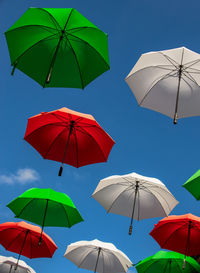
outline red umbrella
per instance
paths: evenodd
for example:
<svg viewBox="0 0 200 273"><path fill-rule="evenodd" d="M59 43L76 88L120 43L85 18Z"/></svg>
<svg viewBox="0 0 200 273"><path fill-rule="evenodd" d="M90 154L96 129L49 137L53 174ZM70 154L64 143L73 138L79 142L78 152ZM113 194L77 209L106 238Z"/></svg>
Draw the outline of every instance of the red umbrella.
<svg viewBox="0 0 200 273"><path fill-rule="evenodd" d="M41 228L37 226L33 225L27 223L22 221L23 222L7 222L0 225L0 243L6 250L17 253L19 254L18 261L19 261L21 255L25 256L29 258L52 257L57 247L52 239L48 235L43 232L42 235L42 240L40 245L39 243L41 232Z"/></svg>
<svg viewBox="0 0 200 273"><path fill-rule="evenodd" d="M188 256L194 256L200 254L200 217L195 216L191 214L184 214L186 215L174 216L169 216L164 218L158 222L150 233L150 234L158 243L162 248L178 252Z"/></svg>
<svg viewBox="0 0 200 273"><path fill-rule="evenodd" d="M40 153L43 158L57 161L62 163L59 173L59 177L62 173L63 163L65 163L78 168L85 165L107 161L110 152L114 144L113 139L101 128L92 115L85 114L70 110L65 107L51 112L44 112L28 119L27 127L24 139L36 149Z"/></svg>

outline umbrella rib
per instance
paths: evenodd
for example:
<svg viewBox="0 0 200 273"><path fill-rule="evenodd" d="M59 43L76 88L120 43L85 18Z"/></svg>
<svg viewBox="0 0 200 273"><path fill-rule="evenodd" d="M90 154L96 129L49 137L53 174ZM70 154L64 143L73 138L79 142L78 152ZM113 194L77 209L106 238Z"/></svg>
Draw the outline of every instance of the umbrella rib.
<svg viewBox="0 0 200 273"><path fill-rule="evenodd" d="M30 233L31 248L30 246L30 253L31 259L33 257L32 248L33 242L32 241L32 237Z"/></svg>
<svg viewBox="0 0 200 273"><path fill-rule="evenodd" d="M182 271L182 267L180 268L177 261L176 262L176 258L174 262L174 263L177 267L178 268L180 273L184 272ZM181 261L182 261L182 260L181 259ZM169 273L170 273L170 272L169 271Z"/></svg>
<svg viewBox="0 0 200 273"><path fill-rule="evenodd" d="M19 56L17 58L14 62L13 64L12 62L12 65L16 64L17 60L24 56L27 52L36 46L40 43L43 42L48 39L52 37L57 35L57 33L55 34L53 34L40 40L36 43L30 47L28 48Z"/></svg>
<svg viewBox="0 0 200 273"><path fill-rule="evenodd" d="M145 95L142 99L139 104L141 107L141 105L144 101L153 88L161 81L164 79L166 78L164 77L173 76L169 74L171 74L171 73L176 71L177 70L172 70L172 71L161 77L159 80L155 81L155 83L150 87Z"/></svg>
<svg viewBox="0 0 200 273"><path fill-rule="evenodd" d="M95 27L90 27L86 26L88 27L84 26L86 27L82 26L84 27L79 27L68 29L67 28L67 32L70 31L77 30L78 31L84 29L88 29L89 28L90 29L97 30L104 33L105 34L104 32L99 29Z"/></svg>
<svg viewBox="0 0 200 273"><path fill-rule="evenodd" d="M34 25L26 25L15 28L7 31L4 33L6 34L14 31L17 30L29 27L38 27L46 29L56 30L58 30L52 27L50 27L43 25L38 25L40 24L36 25L32 24Z"/></svg>
<svg viewBox="0 0 200 273"><path fill-rule="evenodd" d="M77 126L76 128L77 130L83 133L84 133L94 140L97 145L97 146L101 152L101 153L103 156L105 161L107 161L107 160L100 146L94 137L83 128L84 127L80 127L78 128L82 130L78 130ZM96 126L95 126L97 128L101 128ZM102 128L101 130L103 130Z"/></svg>
<svg viewBox="0 0 200 273"><path fill-rule="evenodd" d="M74 131L76 146L76 151L77 165L77 169L79 164L78 161L78 144L76 131L76 127L74 127Z"/></svg>
<svg viewBox="0 0 200 273"><path fill-rule="evenodd" d="M21 234L22 233L26 230L20 230L20 232L8 245L8 246L4 249L9 250L9 248L13 243ZM17 228L13 228L14 230ZM18 254L19 254L19 253L18 252Z"/></svg>
<svg viewBox="0 0 200 273"><path fill-rule="evenodd" d="M185 72L183 72L184 76L186 77L194 83L199 87L200 87L200 86L196 81L190 74L191 73ZM182 79L186 82L183 77ZM189 76L188 77L188 75L189 75ZM189 86L189 83L188 84ZM192 88L191 87L191 89L192 89Z"/></svg>
<svg viewBox="0 0 200 273"><path fill-rule="evenodd" d="M20 218L20 216L24 210L25 210L27 206L29 206L31 202L35 201L35 199L31 199L21 210L18 215L14 216L17 218ZM28 198L22 198L25 199L30 199ZM23 218L22 217L22 219L23 219Z"/></svg>
<svg viewBox="0 0 200 273"><path fill-rule="evenodd" d="M163 52L159 51L160 52L156 52L158 53L165 57L173 66L177 69L177 68L179 65L179 63L178 63L167 55L166 56ZM177 66L174 64L175 62L177 65ZM173 64L173 62L174 62L174 63Z"/></svg>
<svg viewBox="0 0 200 273"><path fill-rule="evenodd" d="M170 69L164 68L166 65L163 65L164 66L163 68L162 65L155 65L150 65L150 66L142 68L135 72L131 74L131 71L125 79L126 81L128 79L137 73L142 71L145 70L149 69L150 68L159 68L165 70L170 70L172 72L177 70L176 68L175 70L173 65L173 68L174 69Z"/></svg>
<svg viewBox="0 0 200 273"><path fill-rule="evenodd" d="M200 62L200 59L197 59L198 60L190 61L190 62L184 64L184 69L187 69L190 68L192 66L198 63L198 62ZM189 64L189 65L188 64ZM188 66L187 65L188 65Z"/></svg>
<svg viewBox="0 0 200 273"><path fill-rule="evenodd" d="M120 262L120 266L123 267L124 271L125 269L125 273L127 268L126 269L124 265L123 264L123 263L120 258L116 255L115 256L115 251L110 252L111 251L108 251L109 253L110 254L115 257L116 260ZM117 254L118 254L118 253L117 252ZM119 254L120 254L120 253L119 252ZM122 258L123 258L123 257L122 256Z"/></svg>
<svg viewBox="0 0 200 273"><path fill-rule="evenodd" d="M52 122L54 123L49 123L41 126L37 128L31 132L26 136L26 138L30 136L42 128L49 126L62 126L61 124L64 122ZM62 125L64 126L62 127L66 127L66 125Z"/></svg>
<svg viewBox="0 0 200 273"><path fill-rule="evenodd" d="M133 187L130 185L124 185L124 183L122 182L118 182L120 183L111 184L102 188L103 189L97 190L99 191L95 193L94 195L97 193L98 193L106 189L115 185L117 185L126 186L126 190L129 190ZM122 193L125 191L124 189Z"/></svg>
<svg viewBox="0 0 200 273"><path fill-rule="evenodd" d="M61 30L62 29L60 25L52 15L52 14L43 8L38 8L38 9L43 11L47 13L52 19L52 21L55 25L57 30L57 25L60 29Z"/></svg>
<svg viewBox="0 0 200 273"><path fill-rule="evenodd" d="M101 56L101 57L106 65L106 66L110 67L108 63L107 65L107 63L102 55L92 46L87 42L80 38L70 33L68 35L73 37L79 40L84 43L92 49ZM68 39L69 41L69 38Z"/></svg>
<svg viewBox="0 0 200 273"><path fill-rule="evenodd" d="M92 252L96 251L97 250L92 248L92 250L90 250L90 252L86 254L82 260L81 261L79 265L77 265L79 269L81 265L85 260Z"/></svg>
<svg viewBox="0 0 200 273"><path fill-rule="evenodd" d="M148 189L148 192L154 196L160 205L166 216L168 216L168 215L165 211L161 203L158 198L154 195L152 191ZM170 209L168 202L166 200L160 193L156 192L158 195L162 197L166 204L169 210L171 211L171 207ZM147 188L146 189L147 191Z"/></svg>
<svg viewBox="0 0 200 273"><path fill-rule="evenodd" d="M162 249L163 247L164 249L167 242L168 240L169 242L169 240L179 229L183 228L185 224L182 225L176 229L175 228L175 232L174 230L170 235L165 241L162 245ZM164 225L168 224L170 222L166 222Z"/></svg>
<svg viewBox="0 0 200 273"><path fill-rule="evenodd" d="M63 204L61 203L59 203L62 208L63 209L67 219L69 226L70 228L72 225L70 223L68 214L67 213L65 209Z"/></svg>
<svg viewBox="0 0 200 273"><path fill-rule="evenodd" d="M120 196L122 194L126 191L130 190L131 189L127 188L125 189L121 192L119 194L111 204L108 210L107 211L108 214L112 208L114 204ZM139 193L139 190L138 191Z"/></svg>
<svg viewBox="0 0 200 273"><path fill-rule="evenodd" d="M83 82L81 69L79 64L78 61L76 54L69 40L70 39L67 39L71 48L76 61L76 62L79 72L81 83L82 89L84 89L84 83Z"/></svg>
<svg viewBox="0 0 200 273"><path fill-rule="evenodd" d="M63 122L66 122L67 118L66 120L66 117L63 117L58 114L54 112L52 112L48 113L56 117ZM62 118L63 118L63 119L62 120Z"/></svg>
<svg viewBox="0 0 200 273"><path fill-rule="evenodd" d="M49 146L49 147L43 158L45 159L50 151L50 150L54 144L58 137L59 138L63 132L67 129L69 128L65 127L64 128L55 138Z"/></svg>

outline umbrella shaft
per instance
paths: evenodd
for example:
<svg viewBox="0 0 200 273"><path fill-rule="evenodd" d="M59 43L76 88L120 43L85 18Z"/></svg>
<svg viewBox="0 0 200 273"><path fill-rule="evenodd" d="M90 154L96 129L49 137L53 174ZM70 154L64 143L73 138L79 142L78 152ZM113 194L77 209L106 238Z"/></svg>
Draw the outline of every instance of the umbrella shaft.
<svg viewBox="0 0 200 273"><path fill-rule="evenodd" d="M182 70L183 68L182 63L179 68L178 75L179 73L178 80L178 86L176 100L175 110L174 119L174 124L178 123L177 122L177 118L178 118L177 114L178 108L178 103L180 88L180 83L182 75Z"/></svg>
<svg viewBox="0 0 200 273"><path fill-rule="evenodd" d="M49 201L47 198L46 202L47 200L44 214L43 220L41 233L39 241L39 245L41 245L42 239L42 235L45 223L45 220L48 206L48 201Z"/></svg>
<svg viewBox="0 0 200 273"><path fill-rule="evenodd" d="M11 265L10 268L9 273L11 273L13 265Z"/></svg>
<svg viewBox="0 0 200 273"><path fill-rule="evenodd" d="M18 265L21 255L22 252L24 247L27 236L29 232L29 230L27 230L25 235L23 243L20 251L16 265L15 270L17 269Z"/></svg>
<svg viewBox="0 0 200 273"><path fill-rule="evenodd" d="M132 227L134 214L136 201L138 190L139 186L139 182L137 181L136 181L135 196L134 197L133 210L132 211L131 222L129 230L129 235L133 234L132 233Z"/></svg>
<svg viewBox="0 0 200 273"><path fill-rule="evenodd" d="M96 264L95 266L94 273L96 273L98 262L101 250L101 248L99 248L98 253Z"/></svg>
<svg viewBox="0 0 200 273"><path fill-rule="evenodd" d="M52 59L48 73L46 80L45 84L46 83L48 84L50 81L52 73L53 68L56 58L61 42L63 38L64 32L62 32L62 35L61 35L58 43L54 54Z"/></svg>
<svg viewBox="0 0 200 273"><path fill-rule="evenodd" d="M68 146L70 138L74 125L74 121L71 121L70 126L70 128L68 137L65 149L63 158L62 163L64 163L65 158L67 151Z"/></svg>
<svg viewBox="0 0 200 273"><path fill-rule="evenodd" d="M189 222L188 229L188 233L186 245L185 257L185 259L187 255L188 257L189 243L190 238L191 226L192 222L190 220Z"/></svg>

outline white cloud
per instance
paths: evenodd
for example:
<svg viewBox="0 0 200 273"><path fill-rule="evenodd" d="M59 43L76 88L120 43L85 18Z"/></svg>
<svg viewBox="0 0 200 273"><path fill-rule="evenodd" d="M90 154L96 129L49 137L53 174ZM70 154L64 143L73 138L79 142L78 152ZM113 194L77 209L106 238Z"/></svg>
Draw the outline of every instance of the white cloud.
<svg viewBox="0 0 200 273"><path fill-rule="evenodd" d="M4 183L10 185L17 184L15 183L21 184L25 184L30 183L36 181L40 179L40 177L37 171L33 169L29 168L26 168L22 169L18 169L16 173L15 174L11 173L7 175L4 174L0 175L0 183Z"/></svg>

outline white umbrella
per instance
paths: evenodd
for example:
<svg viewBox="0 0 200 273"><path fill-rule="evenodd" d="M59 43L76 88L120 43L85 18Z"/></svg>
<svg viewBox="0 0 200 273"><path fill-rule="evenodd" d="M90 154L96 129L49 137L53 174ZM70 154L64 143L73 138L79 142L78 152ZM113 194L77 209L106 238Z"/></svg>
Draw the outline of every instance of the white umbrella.
<svg viewBox="0 0 200 273"><path fill-rule="evenodd" d="M131 217L131 222L129 230L129 236L132 232L132 227L133 219L141 220L142 219L157 217L163 217L167 216L178 203L178 202L166 187L161 181L155 178L146 177L135 173L120 176L118 175L111 176L100 181L92 196L96 200L109 212L130 217Z"/></svg>
<svg viewBox="0 0 200 273"><path fill-rule="evenodd" d="M128 268L133 264L126 255L121 251L116 248L113 244L109 243L102 242L96 239L91 241L81 241L73 243L68 246L64 256L78 266L78 267L90 270L95 272L102 273L110 273L127 272Z"/></svg>
<svg viewBox="0 0 200 273"><path fill-rule="evenodd" d="M125 80L134 94L139 105L156 111L166 115L174 119L174 123L177 123L177 119L187 117L200 115L200 54L192 51L184 47L163 51L151 52L141 55L138 61L126 78Z"/></svg>
<svg viewBox="0 0 200 273"><path fill-rule="evenodd" d="M18 263L18 260L12 257L10 257L0 256L0 273L12 273L35 273L35 271L23 261L21 259Z"/></svg>

